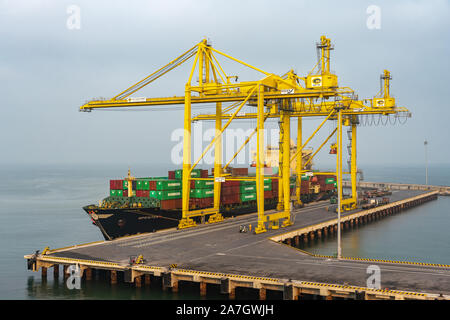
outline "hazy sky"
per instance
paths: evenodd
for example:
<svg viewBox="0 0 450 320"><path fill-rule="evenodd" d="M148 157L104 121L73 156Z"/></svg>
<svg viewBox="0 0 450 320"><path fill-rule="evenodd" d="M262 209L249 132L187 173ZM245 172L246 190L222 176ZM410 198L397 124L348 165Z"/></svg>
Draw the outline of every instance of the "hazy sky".
<svg viewBox="0 0 450 320"><path fill-rule="evenodd" d="M214 47L269 72L281 75L292 68L300 75L305 75L316 63L315 44L322 34L330 37L335 45L330 66L339 75L339 85L352 87L363 98L370 98L379 91L379 75L388 68L393 76L391 91L400 106L407 107L414 115L403 125L358 128L358 164L422 164L424 160L424 139L429 141L428 150L430 163L450 163L449 133L450 113L447 94L449 90L450 6L448 1L244 1L70 1L0 0L0 86L2 114L0 125L1 162L6 163L163 163L170 161L175 142L171 141L171 134L183 125L183 112L179 106L172 111L120 112L95 111L91 113L82 113L77 110L86 100L96 97L111 97L155 70L207 36ZM182 95L188 75L188 65L136 96L152 97ZM368 29L366 22L370 15L366 11L371 4L381 8L381 29ZM71 15L67 10L73 4L80 8L80 29L68 29L67 21ZM225 62L229 74L240 74L240 80L257 80L260 76ZM334 158L324 149L316 163L334 163ZM305 120L305 137L311 133L317 121ZM246 129L252 125L252 121L242 124ZM328 136L329 126L323 133ZM193 110L198 113L208 110Z"/></svg>

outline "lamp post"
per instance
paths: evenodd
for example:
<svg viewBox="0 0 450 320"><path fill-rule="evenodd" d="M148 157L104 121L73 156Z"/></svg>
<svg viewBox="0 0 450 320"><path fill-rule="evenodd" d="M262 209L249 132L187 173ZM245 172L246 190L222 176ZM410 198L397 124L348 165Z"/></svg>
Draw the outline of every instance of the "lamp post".
<svg viewBox="0 0 450 320"><path fill-rule="evenodd" d="M426 171L426 183L424 184L428 185L428 166L427 151L427 147L428 143L426 139L424 142L425 152L425 161L426 169L425 167Z"/></svg>

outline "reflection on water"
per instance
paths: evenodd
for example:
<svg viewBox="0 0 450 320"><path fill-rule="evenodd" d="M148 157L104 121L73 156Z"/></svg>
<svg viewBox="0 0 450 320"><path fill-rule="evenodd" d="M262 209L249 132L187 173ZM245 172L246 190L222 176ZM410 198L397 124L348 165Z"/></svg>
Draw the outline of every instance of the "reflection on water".
<svg viewBox="0 0 450 320"><path fill-rule="evenodd" d="M358 257L433 263L444 264L450 264L450 235L448 231L450 227L450 197L439 197L438 200L432 201L391 216L385 217L379 220L373 221L368 224L355 227L350 231L342 232L342 255L346 257ZM326 239L317 240L301 247L310 252L323 255L336 255L337 249L337 237L330 237Z"/></svg>
<svg viewBox="0 0 450 320"><path fill-rule="evenodd" d="M170 290L166 291L162 290L160 281L137 288L132 284L120 282L112 286L106 278L97 278L91 281L82 281L80 289L69 289L62 277L55 280L49 273L47 280L41 279L39 273L35 273L34 276L27 277L26 290L28 299L106 299L121 300L126 299L137 300L142 299L155 300L164 299L175 300L179 299L188 300L197 300L201 299L198 285L185 283L180 283L180 292L171 294ZM227 297L220 294L220 288L208 287L208 299L223 299Z"/></svg>

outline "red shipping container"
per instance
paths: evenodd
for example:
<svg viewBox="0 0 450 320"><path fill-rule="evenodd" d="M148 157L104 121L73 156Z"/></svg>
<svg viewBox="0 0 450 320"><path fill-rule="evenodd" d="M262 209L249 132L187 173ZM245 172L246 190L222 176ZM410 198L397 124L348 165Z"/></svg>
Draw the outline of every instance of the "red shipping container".
<svg viewBox="0 0 450 320"><path fill-rule="evenodd" d="M231 171L232 176L248 176L248 168L232 168Z"/></svg>
<svg viewBox="0 0 450 320"><path fill-rule="evenodd" d="M147 197L148 199L150 192L149 190L142 190L141 193L142 198L143 197Z"/></svg>
<svg viewBox="0 0 450 320"><path fill-rule="evenodd" d="M202 200L203 206L204 208L213 207L214 203L214 199L212 198L204 198L199 200Z"/></svg>
<svg viewBox="0 0 450 320"><path fill-rule="evenodd" d="M174 199L174 203L175 209L181 209L182 207L182 199Z"/></svg>
<svg viewBox="0 0 450 320"><path fill-rule="evenodd" d="M208 170L203 170L202 168L201 173L201 178L208 178Z"/></svg>
<svg viewBox="0 0 450 320"><path fill-rule="evenodd" d="M239 193L239 187L222 187L221 192L222 195L230 195L234 194Z"/></svg>
<svg viewBox="0 0 450 320"><path fill-rule="evenodd" d="M110 189L113 190L123 190L123 180L110 180Z"/></svg>
<svg viewBox="0 0 450 320"><path fill-rule="evenodd" d="M175 171L168 171L168 179L170 180L174 180L175 178Z"/></svg>
<svg viewBox="0 0 450 320"><path fill-rule="evenodd" d="M166 210L171 210L180 209L182 205L181 199L172 199L168 200L161 200L161 209Z"/></svg>
<svg viewBox="0 0 450 320"><path fill-rule="evenodd" d="M152 191L156 190L156 185L157 181L153 180L154 181L149 181L149 190L153 190Z"/></svg>
<svg viewBox="0 0 450 320"><path fill-rule="evenodd" d="M223 185L221 186L225 187L229 187L238 186L240 185L240 181L231 181L227 180L221 184Z"/></svg>
<svg viewBox="0 0 450 320"><path fill-rule="evenodd" d="M266 199L273 198L273 194L271 190L266 190L268 191L264 191L264 198Z"/></svg>
<svg viewBox="0 0 450 320"><path fill-rule="evenodd" d="M233 193L235 194L226 195L222 195L221 199L221 203L224 204L235 204L240 203L240 197L239 193Z"/></svg>

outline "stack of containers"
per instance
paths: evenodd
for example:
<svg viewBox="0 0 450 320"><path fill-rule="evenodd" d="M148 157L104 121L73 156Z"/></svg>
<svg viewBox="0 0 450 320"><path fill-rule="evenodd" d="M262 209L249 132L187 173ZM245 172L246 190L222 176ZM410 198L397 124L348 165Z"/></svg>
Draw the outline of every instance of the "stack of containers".
<svg viewBox="0 0 450 320"><path fill-rule="evenodd" d="M190 191L190 206L194 208L205 208L212 207L214 203L214 180L191 180Z"/></svg>
<svg viewBox="0 0 450 320"><path fill-rule="evenodd" d="M164 210L173 210L178 209L182 207L182 186L181 181L177 180L161 179L150 180L149 183L150 197L156 199L160 201L160 208Z"/></svg>
<svg viewBox="0 0 450 320"><path fill-rule="evenodd" d="M252 201L257 199L256 190L256 181L240 181L240 198L241 202L245 202ZM264 198L266 199L273 198L273 185L272 178L270 178L266 177L265 179L264 177Z"/></svg>
<svg viewBox="0 0 450 320"><path fill-rule="evenodd" d="M336 180L334 175L318 175L318 181L320 186L320 190L323 191L333 191L336 187Z"/></svg>
<svg viewBox="0 0 450 320"><path fill-rule="evenodd" d="M110 180L110 196L113 197L123 197L123 180Z"/></svg>
<svg viewBox="0 0 450 320"><path fill-rule="evenodd" d="M221 204L226 205L236 204L240 203L240 181L226 181L222 183L221 184Z"/></svg>

